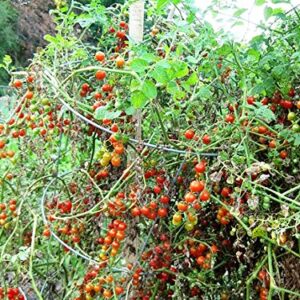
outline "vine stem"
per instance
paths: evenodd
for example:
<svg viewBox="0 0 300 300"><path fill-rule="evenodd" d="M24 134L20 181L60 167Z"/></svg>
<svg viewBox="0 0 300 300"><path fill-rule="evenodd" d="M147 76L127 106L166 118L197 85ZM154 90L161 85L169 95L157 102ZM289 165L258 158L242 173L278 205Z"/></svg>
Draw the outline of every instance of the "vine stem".
<svg viewBox="0 0 300 300"><path fill-rule="evenodd" d="M300 189L300 184L282 193L283 196L284 194L284 196L293 192L299 189Z"/></svg>
<svg viewBox="0 0 300 300"><path fill-rule="evenodd" d="M166 131L160 115L160 113L156 105L153 105L154 109L155 112L159 121L160 126L162 130L163 134L164 137L166 142L169 143L174 146L174 144L176 147L176 143L175 145L169 138Z"/></svg>
<svg viewBox="0 0 300 300"><path fill-rule="evenodd" d="M267 237L263 236L264 237L260 237L262 238L269 242L270 243L276 246L286 250L288 253L292 254L297 257L300 258L300 254L299 254L287 247L283 245L281 245L277 243L271 239Z"/></svg>
<svg viewBox="0 0 300 300"><path fill-rule="evenodd" d="M265 256L257 266L253 273L252 274L248 279L246 282L246 300L250 300L250 286L252 282L257 276L259 272L262 268L266 262L268 258L268 256Z"/></svg>
<svg viewBox="0 0 300 300"><path fill-rule="evenodd" d="M94 180L86 170L82 169L80 169L80 172L84 173L90 180L96 188L98 191L102 199L103 198L104 198L102 191L99 186L98 186Z"/></svg>
<svg viewBox="0 0 300 300"><path fill-rule="evenodd" d="M134 161L126 170L113 186L111 188L107 195L102 198L102 201L100 201L89 210L82 213L77 214L77 215L62 217L55 217L56 220L64 220L76 218L96 213L100 211L95 211L96 207L97 208L104 202L108 199L109 199L112 194L117 188L117 187L121 181L124 181L120 184L123 184L133 177L135 174L135 172L132 172L130 176L128 176L125 178L127 172L131 169L132 169L136 161ZM45 199L45 194L43 198L43 204ZM103 209L99 210L102 211L103 211Z"/></svg>
<svg viewBox="0 0 300 300"><path fill-rule="evenodd" d="M139 82L140 80L140 78L135 72L131 71L116 69L109 68L100 66L91 66L79 69L78 69L71 73L66 79L62 81L61 86L62 86L67 82L74 76L79 73L87 72L89 71L102 70L107 72L114 73L122 74L132 76L138 80Z"/></svg>
<svg viewBox="0 0 300 300"><path fill-rule="evenodd" d="M274 281L273 264L272 254L273 254L272 248L272 244L270 242L268 245L268 256L267 254L268 260L268 266L270 278L270 287L268 295L268 300L272 300L273 290L278 290L276 291L287 293L300 297L300 293L290 290L283 288L277 286L275 280Z"/></svg>
<svg viewBox="0 0 300 300"><path fill-rule="evenodd" d="M267 254L268 260L268 266L270 278L270 288L268 294L268 300L270 300L272 299L273 291L275 285L274 280L273 270L272 255L272 244L270 243L269 242L267 247L268 256Z"/></svg>
<svg viewBox="0 0 300 300"><path fill-rule="evenodd" d="M40 181L46 178L51 177L53 176L51 175L47 175L42 177L41 177L33 182L28 188L25 193L23 197L22 201L21 201L17 211L18 215L16 219L15 227L10 235L2 246L3 247L1 252L0 259L0 264L3 260L3 258L4 252L8 244L14 235L16 233L19 221L22 208L25 201L30 192L32 187L33 187Z"/></svg>
<svg viewBox="0 0 300 300"><path fill-rule="evenodd" d="M37 227L37 215L35 215L32 211L33 219L33 225L31 243L31 250L29 262L29 275L31 279L32 283L32 286L39 300L43 300L43 298L40 292L37 287L33 274L33 261L35 245L35 239Z"/></svg>
<svg viewBox="0 0 300 300"><path fill-rule="evenodd" d="M107 133L114 134L112 131L102 126L101 126L93 121L88 119L72 107L60 97L58 97L60 93L65 96L68 100L72 98L64 91L60 88L57 82L53 82L50 77L46 77L46 80L50 83L54 85L56 90L58 90L61 92L56 94L54 98L58 98L59 101L70 111L76 116L87 123L98 129ZM188 153L187 151L173 148L163 145L152 144L148 142L143 142L142 140L141 144L144 146L162 151L171 152L179 154L185 155ZM199 154L204 157L218 157L218 153L210 153L200 152L193 151L195 152L188 152L195 155ZM129 142L130 141L137 144L140 142L137 139L129 138ZM52 79L54 79L53 76Z"/></svg>
<svg viewBox="0 0 300 300"><path fill-rule="evenodd" d="M297 206L300 207L300 203L299 202L292 199L291 199L283 194L275 191L271 189L259 184L255 184L255 185L260 187L274 194L280 198L292 203Z"/></svg>

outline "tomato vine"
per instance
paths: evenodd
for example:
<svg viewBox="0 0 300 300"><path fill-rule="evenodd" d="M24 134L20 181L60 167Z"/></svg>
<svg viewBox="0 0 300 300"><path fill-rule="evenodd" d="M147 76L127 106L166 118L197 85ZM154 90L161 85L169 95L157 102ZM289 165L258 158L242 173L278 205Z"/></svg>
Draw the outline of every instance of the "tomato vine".
<svg viewBox="0 0 300 300"><path fill-rule="evenodd" d="M0 205L1 275L0 299L119 299L281 299L295 299L300 296L299 279L299 197L300 99L299 14L297 6L286 12L265 6L265 18L277 17L273 23L260 26L265 31L245 44L233 41L224 33L216 33L210 25L200 21L198 13L190 1L145 1L145 39L139 45L131 41L128 31L130 2L105 8L97 0L85 5L72 1L71 6L62 6L53 12L57 25L57 35L44 37L50 44L36 55L27 70L11 70L8 61L2 65L11 75L16 105L0 125L1 191ZM245 10L237 10L234 17L239 19ZM93 31L95 19L100 27ZM261 6L266 1L255 1Z"/></svg>

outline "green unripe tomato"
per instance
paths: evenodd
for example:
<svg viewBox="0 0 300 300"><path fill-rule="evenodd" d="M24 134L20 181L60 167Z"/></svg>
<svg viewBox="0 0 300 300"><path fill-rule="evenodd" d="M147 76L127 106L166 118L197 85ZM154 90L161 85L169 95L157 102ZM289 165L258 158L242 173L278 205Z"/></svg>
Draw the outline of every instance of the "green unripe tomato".
<svg viewBox="0 0 300 300"><path fill-rule="evenodd" d="M250 216L248 222L249 220L249 225L251 225L255 223L255 220L253 216Z"/></svg>
<svg viewBox="0 0 300 300"><path fill-rule="evenodd" d="M184 228L188 231L192 231L194 228L194 227L193 223L187 222L186 222L184 227L186 227Z"/></svg>
<svg viewBox="0 0 300 300"><path fill-rule="evenodd" d="M243 223L248 224L249 222L249 218L246 216L245 215L242 219Z"/></svg>
<svg viewBox="0 0 300 300"><path fill-rule="evenodd" d="M50 103L49 99L45 98L41 100L41 104L45 106L45 105L49 105Z"/></svg>
<svg viewBox="0 0 300 300"><path fill-rule="evenodd" d="M17 157L13 156L15 157L11 158L11 161L13 165L16 165L18 161Z"/></svg>
<svg viewBox="0 0 300 300"><path fill-rule="evenodd" d="M6 223L3 225L5 229L9 229L11 227L11 223L9 222L7 223Z"/></svg>
<svg viewBox="0 0 300 300"><path fill-rule="evenodd" d="M123 145L124 144L128 143L129 139L129 137L125 135L123 135L122 138Z"/></svg>
<svg viewBox="0 0 300 300"><path fill-rule="evenodd" d="M203 273L196 272L198 273L198 279L202 282L206 280L207 279Z"/></svg>
<svg viewBox="0 0 300 300"><path fill-rule="evenodd" d="M296 116L297 115L293 112L289 112L287 117L289 121L291 121L295 120Z"/></svg>
<svg viewBox="0 0 300 300"><path fill-rule="evenodd" d="M49 105L45 105L44 108L44 112L50 112L51 111L51 107Z"/></svg>
<svg viewBox="0 0 300 300"><path fill-rule="evenodd" d="M101 151L97 151L95 155L96 158L100 159L102 155Z"/></svg>
<svg viewBox="0 0 300 300"><path fill-rule="evenodd" d="M153 159L150 161L150 165L153 167L157 165L157 161Z"/></svg>
<svg viewBox="0 0 300 300"><path fill-rule="evenodd" d="M293 123L292 130L295 132L300 132L300 125L296 123L294 125Z"/></svg>
<svg viewBox="0 0 300 300"><path fill-rule="evenodd" d="M37 105L32 104L31 106L30 104L29 110L33 112L37 111L38 108Z"/></svg>
<svg viewBox="0 0 300 300"><path fill-rule="evenodd" d="M263 206L263 207L265 210L269 210L270 208L270 204L269 203L265 203L264 201Z"/></svg>

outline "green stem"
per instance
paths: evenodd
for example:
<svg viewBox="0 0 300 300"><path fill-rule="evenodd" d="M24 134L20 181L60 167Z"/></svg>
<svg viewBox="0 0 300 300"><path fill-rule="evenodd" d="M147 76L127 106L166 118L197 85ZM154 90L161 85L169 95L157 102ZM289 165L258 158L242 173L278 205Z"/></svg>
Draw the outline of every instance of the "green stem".
<svg viewBox="0 0 300 300"><path fill-rule="evenodd" d="M291 199L280 193L264 186L259 184L253 183L256 185L274 194L280 198L292 203L297 206L300 207L300 202L294 201L296 200Z"/></svg>
<svg viewBox="0 0 300 300"><path fill-rule="evenodd" d="M29 275L31 279L32 283L32 286L39 300L43 300L43 298L40 292L37 287L33 274L33 262L35 243L35 238L37 226L37 215L36 215L33 213L32 212L34 221L33 222L32 236L31 245L31 251L29 263Z"/></svg>
<svg viewBox="0 0 300 300"><path fill-rule="evenodd" d="M272 256L272 245L270 242L268 245L268 266L270 278L270 286L268 294L268 300L270 300L272 299L273 291L273 287L275 286L274 279L273 271Z"/></svg>
<svg viewBox="0 0 300 300"><path fill-rule="evenodd" d="M298 185L282 193L282 195L286 195L291 193L299 189L300 189L300 185Z"/></svg>
<svg viewBox="0 0 300 300"><path fill-rule="evenodd" d="M257 266L255 270L246 282L246 300L250 300L250 286L253 281L257 276L259 272L262 268L266 262L268 258L268 256L265 256Z"/></svg>
<svg viewBox="0 0 300 300"><path fill-rule="evenodd" d="M102 70L108 72L120 74L129 75L135 77L139 82L140 80L140 79L138 75L135 72L131 71L117 69L113 69L100 66L88 66L90 67L83 68L76 70L69 75L61 84L61 87L75 75L79 73L87 72L89 71Z"/></svg>

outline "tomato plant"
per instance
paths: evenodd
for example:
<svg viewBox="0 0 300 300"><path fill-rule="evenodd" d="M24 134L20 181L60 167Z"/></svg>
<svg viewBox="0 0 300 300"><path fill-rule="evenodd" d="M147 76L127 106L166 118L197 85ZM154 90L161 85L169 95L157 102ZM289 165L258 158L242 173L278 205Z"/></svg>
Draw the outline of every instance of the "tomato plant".
<svg viewBox="0 0 300 300"><path fill-rule="evenodd" d="M12 77L11 85L17 102L0 126L1 197L0 204L1 299L25 299L26 295L35 299L209 299L295 299L300 297L299 275L299 220L300 200L299 154L300 147L299 14L297 6L287 12L274 10L266 5L266 16L276 17L273 26L266 22L263 32L245 44L235 42L225 34L215 32L209 24L201 23L190 1L163 1L145 2L143 42L133 41L131 34L131 2L106 9L95 0L88 4L72 4L54 11L58 34L45 37L49 44L35 56L28 69L20 71L10 70ZM97 18L101 24L101 30L91 39L89 30ZM243 12L234 13L237 19Z"/></svg>

